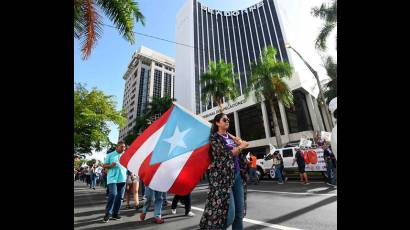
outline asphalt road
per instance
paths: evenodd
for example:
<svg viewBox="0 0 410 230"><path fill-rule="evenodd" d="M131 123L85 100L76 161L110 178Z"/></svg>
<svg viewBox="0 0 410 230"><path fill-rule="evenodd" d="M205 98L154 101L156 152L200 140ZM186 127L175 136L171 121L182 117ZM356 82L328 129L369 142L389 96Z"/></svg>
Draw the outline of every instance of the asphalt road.
<svg viewBox="0 0 410 230"><path fill-rule="evenodd" d="M262 180L259 185L250 185L248 188L247 214L244 220L244 229L254 230L259 229L273 229L294 230L299 229L326 230L337 229L337 189L329 186L319 181L315 181L308 185L302 185L295 181L289 181L283 185L279 185L275 182L271 180ZM102 222L106 202L105 189L99 188L92 190L86 187L85 183L76 181L74 184L74 229L150 229L154 230L161 229L167 230L176 229L188 230L193 229L198 229L198 224L201 217L208 190L206 185L198 185L192 193L192 211L197 215L193 217L188 217L184 216L184 210L182 206L177 209L177 214L172 216L171 212L170 205L164 208L162 214L166 223L159 225L152 222L153 212L148 213L145 221L139 221L139 212L133 209L125 210L123 204L120 211L121 220L111 220L107 223ZM172 201L172 195L168 195L168 201Z"/></svg>

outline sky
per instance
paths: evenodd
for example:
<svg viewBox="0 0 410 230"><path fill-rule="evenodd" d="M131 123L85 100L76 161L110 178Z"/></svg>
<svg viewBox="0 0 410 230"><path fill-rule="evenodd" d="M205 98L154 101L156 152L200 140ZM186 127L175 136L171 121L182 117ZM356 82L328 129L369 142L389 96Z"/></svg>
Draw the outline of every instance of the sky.
<svg viewBox="0 0 410 230"><path fill-rule="evenodd" d="M133 53L142 45L171 57L175 57L176 45L171 43L147 37L136 34L136 42L132 45L125 40L114 28L104 26L101 38L97 42L97 44L92 51L91 56L86 60L81 60L81 47L79 41L74 38L74 78L76 83L85 83L88 89L95 87L103 91L108 95L114 95L117 102L117 109L120 110L122 106L123 92L125 83L122 77L126 70ZM313 39L317 34L321 26L321 21L311 16L309 12L311 7L319 5L326 0L279 0L281 3L280 9L284 10L283 16L287 25L292 26L291 33L286 34L292 44L304 57L318 71L320 75L324 75L324 69L320 67L321 63L320 58L314 48ZM134 31L170 40L175 41L175 32L176 16L178 12L187 0L139 0L138 3L141 11L145 17L145 26L137 24ZM246 8L260 1L261 0L203 0L200 2L211 8L223 10L237 10ZM118 139L118 127L112 124L110 124L111 131L109 135L110 141L115 143ZM102 160L105 155L105 151L87 157ZM329 44L330 53L336 58L336 52L334 48L334 44ZM109 19L105 18L103 13L100 13L105 24L112 25ZM296 65L301 65L300 61L294 59Z"/></svg>

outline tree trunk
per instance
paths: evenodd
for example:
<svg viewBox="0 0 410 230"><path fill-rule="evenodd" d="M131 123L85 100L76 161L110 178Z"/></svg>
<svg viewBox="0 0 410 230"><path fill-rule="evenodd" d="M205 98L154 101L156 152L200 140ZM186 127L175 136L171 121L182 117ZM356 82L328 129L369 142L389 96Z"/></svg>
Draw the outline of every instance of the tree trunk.
<svg viewBox="0 0 410 230"><path fill-rule="evenodd" d="M222 107L223 104L219 102L217 103L218 105L220 114L221 113L225 112L224 111Z"/></svg>
<svg viewBox="0 0 410 230"><path fill-rule="evenodd" d="M219 108L220 113L223 113L223 101L222 100L220 101L217 100L217 104Z"/></svg>
<svg viewBox="0 0 410 230"><path fill-rule="evenodd" d="M271 99L270 98L269 103L271 108L273 120L274 126L274 133L275 135L278 148L280 148L282 147L282 143L280 129L279 130L278 120L276 115L276 111L274 107L273 100Z"/></svg>

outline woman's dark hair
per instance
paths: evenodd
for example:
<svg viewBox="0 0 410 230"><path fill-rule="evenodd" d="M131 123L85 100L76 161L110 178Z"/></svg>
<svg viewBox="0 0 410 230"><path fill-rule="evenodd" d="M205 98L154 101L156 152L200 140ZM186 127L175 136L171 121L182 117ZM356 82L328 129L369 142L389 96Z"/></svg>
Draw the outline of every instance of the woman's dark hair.
<svg viewBox="0 0 410 230"><path fill-rule="evenodd" d="M218 131L218 125L217 127L216 122L219 122L225 114L224 113L220 113L216 115L212 121L212 124L210 136L211 136L216 132Z"/></svg>
<svg viewBox="0 0 410 230"><path fill-rule="evenodd" d="M216 122L219 122L225 114L224 113L220 113L216 115L212 121L212 125L211 127L209 140L211 141L212 134L213 136L218 130L218 125L217 127ZM211 148L209 148L209 150L208 154L211 161L212 163L213 158L211 152Z"/></svg>

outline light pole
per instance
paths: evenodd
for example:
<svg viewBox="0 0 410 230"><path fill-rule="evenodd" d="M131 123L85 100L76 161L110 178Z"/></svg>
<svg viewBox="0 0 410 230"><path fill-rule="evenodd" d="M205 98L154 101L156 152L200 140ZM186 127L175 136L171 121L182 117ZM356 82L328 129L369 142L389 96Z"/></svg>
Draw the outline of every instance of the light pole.
<svg viewBox="0 0 410 230"><path fill-rule="evenodd" d="M326 117L327 117L328 123L330 130L328 131L331 131L333 127L331 117L329 113L329 111L326 105L325 98L323 94L323 92L319 79L317 72L310 66L300 54L300 53L295 50L290 44L286 44L286 47L291 49L298 55L314 76L317 82L319 90L320 103L322 107L322 112L323 110Z"/></svg>

